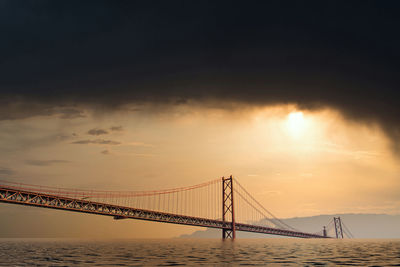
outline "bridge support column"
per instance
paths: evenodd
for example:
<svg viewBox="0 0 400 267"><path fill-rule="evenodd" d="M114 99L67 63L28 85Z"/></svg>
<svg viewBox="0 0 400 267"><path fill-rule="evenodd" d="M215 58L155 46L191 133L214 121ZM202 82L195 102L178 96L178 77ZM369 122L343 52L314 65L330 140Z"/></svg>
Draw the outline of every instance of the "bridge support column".
<svg viewBox="0 0 400 267"><path fill-rule="evenodd" d="M340 217L334 217L334 222L335 228L336 238L342 238L343 240L344 236L343 238L343 233L341 219Z"/></svg>
<svg viewBox="0 0 400 267"><path fill-rule="evenodd" d="M222 219L224 223L224 227L222 230L222 237L224 240L227 239L235 239L236 235L235 230L234 204L233 189L233 179L232 175L228 178L226 178L222 177ZM230 213L231 217L229 222L228 218L227 218Z"/></svg>

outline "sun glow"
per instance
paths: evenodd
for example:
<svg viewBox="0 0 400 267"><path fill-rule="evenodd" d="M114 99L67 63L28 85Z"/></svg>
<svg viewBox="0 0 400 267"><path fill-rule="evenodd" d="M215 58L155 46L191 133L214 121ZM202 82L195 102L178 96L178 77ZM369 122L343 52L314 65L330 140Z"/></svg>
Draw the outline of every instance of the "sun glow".
<svg viewBox="0 0 400 267"><path fill-rule="evenodd" d="M288 134L292 137L296 139L301 137L304 133L307 127L307 123L304 117L303 112L291 112L287 117L286 123L286 127Z"/></svg>

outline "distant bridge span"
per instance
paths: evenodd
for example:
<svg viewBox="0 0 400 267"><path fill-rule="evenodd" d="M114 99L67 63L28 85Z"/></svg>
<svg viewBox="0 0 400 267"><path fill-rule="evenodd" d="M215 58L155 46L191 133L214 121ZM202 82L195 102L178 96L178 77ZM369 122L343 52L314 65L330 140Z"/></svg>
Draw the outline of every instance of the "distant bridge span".
<svg viewBox="0 0 400 267"><path fill-rule="evenodd" d="M195 186L158 191L135 191L131 192L125 191L86 191L80 190L70 191L58 188L28 185L5 182L0 182L0 202L14 204L94 214L107 216L111 216L115 219L135 219L167 223L222 229L224 239L229 238L235 239L235 232L240 231L303 238L329 238L324 231L320 233L308 233L296 230L276 218L268 218L263 209L254 198L246 196L247 190L240 186L238 190L233 190L234 182L232 176ZM196 213L203 216L195 216L187 215L188 211L196 206L203 211ZM238 222L234 214L241 208L237 203L242 204L246 210L241 212ZM213 197L219 188L222 195L219 202ZM212 213L219 209L210 208L218 203L221 208L220 212ZM249 223L250 219L244 220L245 216L253 218L254 223ZM197 194L196 190L203 192L194 197L189 195ZM238 198L238 202L234 202L234 196ZM201 198L208 195L207 201ZM138 207L131 207L136 203ZM215 186L215 189L206 188ZM207 204L201 206L202 202ZM174 206L171 210L170 205ZM167 208L165 202L168 202ZM130 205L121 205L123 203Z"/></svg>

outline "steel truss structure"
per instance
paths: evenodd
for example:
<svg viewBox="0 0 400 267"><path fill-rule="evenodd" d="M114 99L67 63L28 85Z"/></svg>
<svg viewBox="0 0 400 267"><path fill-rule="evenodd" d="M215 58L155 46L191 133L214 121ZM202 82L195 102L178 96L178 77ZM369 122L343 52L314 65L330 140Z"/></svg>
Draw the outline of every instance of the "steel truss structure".
<svg viewBox="0 0 400 267"><path fill-rule="evenodd" d="M235 224L234 207L233 190L233 179L231 175L229 178L226 178L222 177L222 219L224 223L228 220L226 220L227 215L231 214L230 218L231 222L230 223L230 227L229 229L225 228L222 230L222 238L225 239L235 239L236 237L236 232L235 234L236 229Z"/></svg>
<svg viewBox="0 0 400 267"><path fill-rule="evenodd" d="M335 217L333 218L334 222L336 238L340 238L342 239L344 238L342 225L341 218L339 217Z"/></svg>
<svg viewBox="0 0 400 267"><path fill-rule="evenodd" d="M0 186L0 202L14 204L62 210L101 215L114 217L114 219L136 219L168 223L221 229L224 231L242 231L275 235L304 238L328 238L321 235L313 234L260 226L224 221L195 217L174 214L128 207L91 201L90 200L70 198L56 195L17 189L10 187Z"/></svg>

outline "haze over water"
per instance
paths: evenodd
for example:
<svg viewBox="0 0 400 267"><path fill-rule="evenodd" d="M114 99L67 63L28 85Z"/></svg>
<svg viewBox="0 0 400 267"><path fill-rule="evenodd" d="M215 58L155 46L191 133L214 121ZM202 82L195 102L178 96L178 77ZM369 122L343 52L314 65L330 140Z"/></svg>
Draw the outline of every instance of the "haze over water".
<svg viewBox="0 0 400 267"><path fill-rule="evenodd" d="M341 240L316 240L273 238L275 239L238 239L233 242L214 239L200 239L182 240L178 239L142 240L116 240L110 241L59 239L1 239L0 244L0 266L144 266L159 265L164 266L187 265L222 265L226 266L247 265L263 266L268 264L273 266L280 265L288 266L295 265L323 265L394 266L400 266L400 240L396 239L369 240L365 239Z"/></svg>

